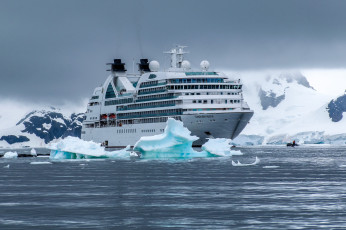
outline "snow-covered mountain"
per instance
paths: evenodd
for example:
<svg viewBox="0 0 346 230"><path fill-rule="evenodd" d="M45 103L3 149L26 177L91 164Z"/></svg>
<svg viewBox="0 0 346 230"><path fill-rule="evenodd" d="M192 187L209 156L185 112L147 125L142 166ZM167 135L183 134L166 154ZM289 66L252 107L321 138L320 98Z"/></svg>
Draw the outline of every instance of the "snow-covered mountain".
<svg viewBox="0 0 346 230"><path fill-rule="evenodd" d="M41 147L47 146L48 143L56 139L63 138L67 136L73 136L80 137L81 133L81 128L84 114L66 114L55 108L49 108L51 109L35 110L29 113L17 123L14 127L0 130L0 146L5 147L22 147L24 146Z"/></svg>
<svg viewBox="0 0 346 230"><path fill-rule="evenodd" d="M298 72L291 72L289 73L272 73L260 76L242 75L241 77L244 83L244 98L255 112L254 116L248 125L239 137L234 140L234 144L243 145L276 144L283 144L295 140L300 143L311 144L323 143L340 144L346 144L346 119L341 114L346 111L346 96L344 95L334 99L329 96L321 94L312 87L304 76Z"/></svg>

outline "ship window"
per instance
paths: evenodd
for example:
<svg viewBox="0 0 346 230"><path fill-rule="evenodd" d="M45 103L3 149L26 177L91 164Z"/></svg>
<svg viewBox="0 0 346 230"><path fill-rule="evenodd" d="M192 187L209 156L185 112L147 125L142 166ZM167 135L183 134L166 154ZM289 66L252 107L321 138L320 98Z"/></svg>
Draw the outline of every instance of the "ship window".
<svg viewBox="0 0 346 230"><path fill-rule="evenodd" d="M195 95L195 93L191 93L191 95Z"/></svg>
<svg viewBox="0 0 346 230"><path fill-rule="evenodd" d="M114 98L115 97L115 93L113 88L111 84L112 83L109 83L106 93L106 98L105 96L106 99L110 98Z"/></svg>
<svg viewBox="0 0 346 230"><path fill-rule="evenodd" d="M196 100L193 100L193 103L196 103Z"/></svg>
<svg viewBox="0 0 346 230"><path fill-rule="evenodd" d="M213 100L211 100L211 104L213 104Z"/></svg>
<svg viewBox="0 0 346 230"><path fill-rule="evenodd" d="M198 100L198 103L202 103L202 100Z"/></svg>
<svg viewBox="0 0 346 230"><path fill-rule="evenodd" d="M203 104L206 104L207 102L207 100L205 100L204 99Z"/></svg>

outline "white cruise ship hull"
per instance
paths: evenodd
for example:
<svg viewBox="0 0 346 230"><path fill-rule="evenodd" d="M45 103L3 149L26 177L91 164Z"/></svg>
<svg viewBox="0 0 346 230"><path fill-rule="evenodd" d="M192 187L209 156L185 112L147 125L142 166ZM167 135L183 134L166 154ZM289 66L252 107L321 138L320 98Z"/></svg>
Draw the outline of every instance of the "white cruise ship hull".
<svg viewBox="0 0 346 230"><path fill-rule="evenodd" d="M242 111L240 112L222 113L200 114L188 114L180 116L185 126L191 131L192 135L197 135L200 139L193 143L194 146L200 146L206 142L208 138L226 138L233 139L238 136L248 123L253 115L253 111ZM143 136L150 136L163 133L164 129L166 126L166 122L160 122L158 123L153 123L129 124L118 127L87 128L83 126L82 139L84 140L102 143L108 140L108 147L124 147L128 145L134 146L135 143Z"/></svg>

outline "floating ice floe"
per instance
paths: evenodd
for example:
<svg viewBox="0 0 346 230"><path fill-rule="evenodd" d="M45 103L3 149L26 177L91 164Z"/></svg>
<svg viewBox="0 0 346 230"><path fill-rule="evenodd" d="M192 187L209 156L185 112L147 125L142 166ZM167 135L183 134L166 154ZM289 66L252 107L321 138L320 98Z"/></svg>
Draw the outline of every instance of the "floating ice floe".
<svg viewBox="0 0 346 230"><path fill-rule="evenodd" d="M8 165L4 166L4 168L10 168L10 167L9 163Z"/></svg>
<svg viewBox="0 0 346 230"><path fill-rule="evenodd" d="M36 150L34 148L33 149L32 148L30 152L32 156L37 156Z"/></svg>
<svg viewBox="0 0 346 230"><path fill-rule="evenodd" d="M53 164L50 162L46 161L44 162L31 162L29 163L35 165L48 164Z"/></svg>
<svg viewBox="0 0 346 230"><path fill-rule="evenodd" d="M100 145L100 143L96 143L91 141L85 141L80 139L76 137L68 137L58 142L51 144L50 148L51 150L50 159L54 160L77 159L105 158L128 158L134 154L130 151L130 145L121 150L115 151L105 151L105 148Z"/></svg>
<svg viewBox="0 0 346 230"><path fill-rule="evenodd" d="M214 139L209 139L207 143L202 146L202 151L195 151L192 147L193 142L199 139L197 136L192 136L190 131L185 127L183 126L183 122L170 118L169 118L165 129L163 134L158 135L141 137L137 142L134 147L134 151L140 152L142 158L151 159L177 158L175 159L195 158L218 157L224 156L239 155L242 153L239 151L231 151L230 140L222 138Z"/></svg>
<svg viewBox="0 0 346 230"><path fill-rule="evenodd" d="M281 166L265 166L262 168L269 169L279 168Z"/></svg>
<svg viewBox="0 0 346 230"><path fill-rule="evenodd" d="M18 156L17 152L6 152L3 156L3 158L9 158L7 159L12 158L17 158Z"/></svg>
<svg viewBox="0 0 346 230"><path fill-rule="evenodd" d="M234 162L232 159L232 166L250 166L257 165L260 161L260 160L256 155L256 158L254 162L252 163L247 164L243 164L238 161L239 162Z"/></svg>

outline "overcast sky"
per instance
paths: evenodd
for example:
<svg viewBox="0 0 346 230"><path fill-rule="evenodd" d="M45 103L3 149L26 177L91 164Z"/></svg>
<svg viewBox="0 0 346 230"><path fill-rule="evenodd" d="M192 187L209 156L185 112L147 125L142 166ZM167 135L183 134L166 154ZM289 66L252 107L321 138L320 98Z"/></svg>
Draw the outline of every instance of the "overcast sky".
<svg viewBox="0 0 346 230"><path fill-rule="evenodd" d="M165 56L161 53L176 44L188 45L190 53L187 57L195 68L203 58L209 60L213 68L228 69L240 71L271 69L331 69L346 68L346 1L313 1L296 0L285 1L211 0L156 0L135 1L127 0L122 1L94 0L0 0L0 98L11 98L24 102L63 104L67 101L77 102L91 95L93 88L103 83L107 75L105 63L109 62L114 58L121 58L127 63L127 69L132 70L132 60L142 58L157 59L163 65Z"/></svg>

